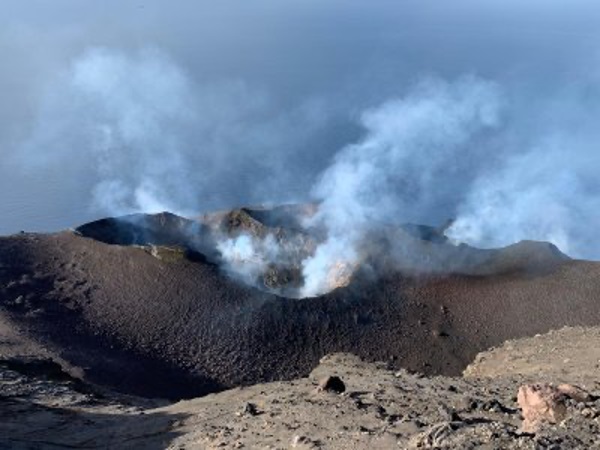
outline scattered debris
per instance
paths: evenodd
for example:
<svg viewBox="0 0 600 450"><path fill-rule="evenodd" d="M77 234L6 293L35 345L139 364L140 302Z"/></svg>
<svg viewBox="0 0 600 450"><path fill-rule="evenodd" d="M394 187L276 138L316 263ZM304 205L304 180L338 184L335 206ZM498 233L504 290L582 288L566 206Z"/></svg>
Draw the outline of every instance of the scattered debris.
<svg viewBox="0 0 600 450"><path fill-rule="evenodd" d="M456 430L459 426L458 424L447 422L442 422L429 427L428 429L414 437L409 444L411 448L438 448L444 445L444 440Z"/></svg>

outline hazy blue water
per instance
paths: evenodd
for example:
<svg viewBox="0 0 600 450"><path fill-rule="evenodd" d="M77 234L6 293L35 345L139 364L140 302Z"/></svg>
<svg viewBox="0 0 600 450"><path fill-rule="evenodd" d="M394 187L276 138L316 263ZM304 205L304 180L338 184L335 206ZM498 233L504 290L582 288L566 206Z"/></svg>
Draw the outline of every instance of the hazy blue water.
<svg viewBox="0 0 600 450"><path fill-rule="evenodd" d="M87 198L87 185L72 186L70 181L61 177L60 171L53 173L47 172L28 175L14 171L0 169L0 235L12 234L22 230L27 231L45 232L56 231L79 225L98 217L100 213L91 211Z"/></svg>

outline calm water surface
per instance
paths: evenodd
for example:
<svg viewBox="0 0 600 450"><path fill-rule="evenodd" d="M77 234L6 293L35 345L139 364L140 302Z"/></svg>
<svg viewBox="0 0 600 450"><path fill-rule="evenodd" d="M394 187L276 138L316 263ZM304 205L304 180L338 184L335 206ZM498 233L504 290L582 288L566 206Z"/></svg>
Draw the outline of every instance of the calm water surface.
<svg viewBox="0 0 600 450"><path fill-rule="evenodd" d="M0 169L0 235L12 234L21 231L51 232L77 226L103 215L96 211L91 211L89 197L89 186L79 183L79 187L62 176L59 172L30 175L12 171Z"/></svg>

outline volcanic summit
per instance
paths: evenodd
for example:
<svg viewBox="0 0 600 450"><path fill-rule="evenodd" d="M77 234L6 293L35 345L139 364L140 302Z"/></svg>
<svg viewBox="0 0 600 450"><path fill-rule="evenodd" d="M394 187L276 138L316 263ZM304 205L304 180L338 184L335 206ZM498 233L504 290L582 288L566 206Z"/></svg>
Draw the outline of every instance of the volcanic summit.
<svg viewBox="0 0 600 450"><path fill-rule="evenodd" d="M127 393L154 397L185 398L259 382L292 378L308 374L322 356L334 352L351 352L370 361L388 361L390 366L433 374L458 375L478 352L512 338L531 335L566 325L590 325L600 322L596 301L600 294L600 264L570 259L549 243L527 241L496 250L482 250L449 242L441 229L417 225L384 226L373 230L360 244L360 258L353 262L339 261L327 293L301 299L304 277L302 265L325 238L320 230L305 226L307 216L313 215L316 205L267 208L244 208L189 218L167 213L109 218L82 225L74 230L51 234L26 233L0 238L2 320L19 329L89 381Z"/></svg>

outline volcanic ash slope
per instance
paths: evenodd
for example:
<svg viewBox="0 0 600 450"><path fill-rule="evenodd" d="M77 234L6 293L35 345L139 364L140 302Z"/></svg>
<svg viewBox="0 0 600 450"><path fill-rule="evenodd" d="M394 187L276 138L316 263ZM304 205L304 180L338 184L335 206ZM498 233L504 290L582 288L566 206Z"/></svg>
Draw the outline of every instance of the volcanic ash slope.
<svg viewBox="0 0 600 450"><path fill-rule="evenodd" d="M391 368L458 376L478 352L509 339L541 333L567 325L600 325L600 264L566 258L552 244L524 242L499 250L481 250L449 244L435 228L412 226L382 228L370 241L362 262L345 284L321 296L299 299L284 296L300 283L297 264L322 240L321 231L302 228L302 215L312 213L309 207L286 207L272 209L241 209L188 220L168 213L101 220L70 231L52 234L25 233L0 239L0 322L20 333L32 347L42 347L44 352L81 379L128 394L175 399L190 398L234 387L307 376L324 355L337 352L353 353L367 361L386 361ZM257 265L266 272L251 272L253 279L236 278L223 257L223 239L237 239L243 236L271 245L270 239L292 249L277 267ZM384 252L393 245L404 250L400 259Z"/></svg>

